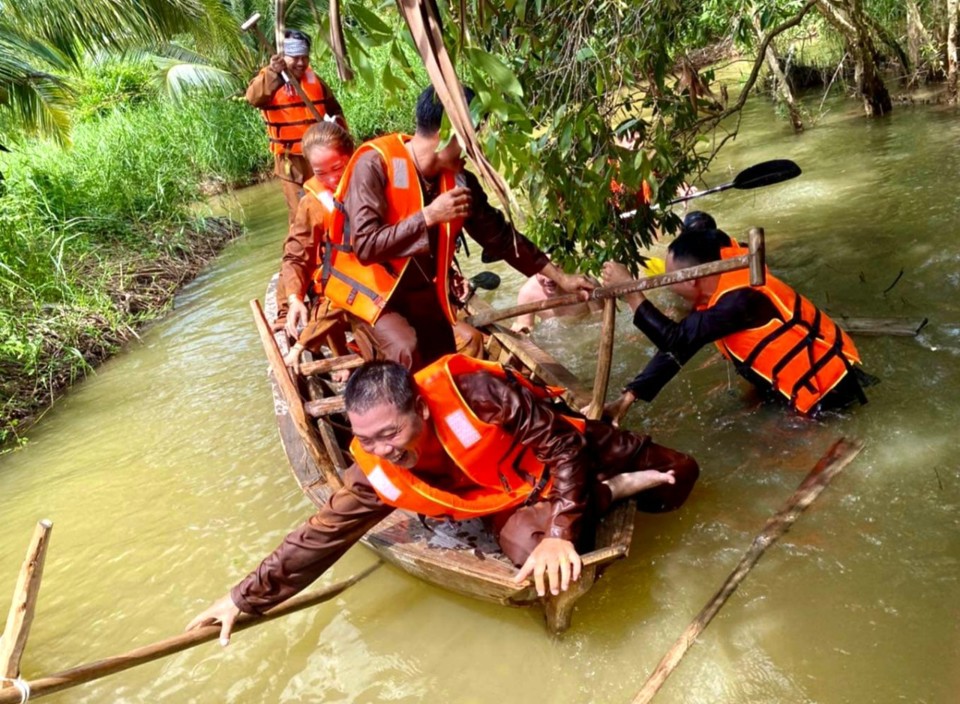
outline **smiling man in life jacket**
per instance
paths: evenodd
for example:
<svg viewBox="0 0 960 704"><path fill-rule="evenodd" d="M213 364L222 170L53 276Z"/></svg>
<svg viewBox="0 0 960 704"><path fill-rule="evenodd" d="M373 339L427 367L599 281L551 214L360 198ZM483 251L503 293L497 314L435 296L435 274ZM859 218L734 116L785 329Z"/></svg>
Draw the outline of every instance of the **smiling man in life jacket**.
<svg viewBox="0 0 960 704"><path fill-rule="evenodd" d="M452 327L456 319L450 298L449 274L458 233L463 229L483 247L485 261L503 259L527 277L539 272L568 292L591 290L595 285L584 276L564 273L539 249L510 225L501 212L490 204L477 178L467 170L456 138L440 150L440 129L444 109L430 86L418 97L415 135L390 134L365 143L357 151L346 170L337 193L344 206L329 229L333 256L324 259L324 295L360 320L356 330L364 357L395 360L414 370L455 350Z"/></svg>
<svg viewBox="0 0 960 704"><path fill-rule="evenodd" d="M288 209L288 224L293 223L299 201L302 195L302 184L313 174L302 153L301 142L305 131L318 120L301 99L292 85L285 82L282 75L284 71L298 80L304 92L314 105L321 116L343 116L343 111L330 88L309 67L311 41L308 35L298 30L289 29L284 32L283 55L274 55L267 66L252 80L246 91L246 101L260 109L267 128L271 152L275 158L275 175L280 179Z"/></svg>
<svg viewBox="0 0 960 704"><path fill-rule="evenodd" d="M578 551L589 540L594 523L614 502L632 497L642 512L665 512L682 506L700 473L696 462L687 455L653 443L648 436L619 430L604 423L585 420L554 400L563 390L540 387L499 364L449 354L414 375L396 362L371 362L356 370L345 390L346 408L355 437L350 450L356 461L344 474L344 484L309 521L291 533L252 573L190 623L187 629L220 621L222 639L227 639L239 612L260 614L308 586L396 507L434 519L486 519L507 557L521 567L515 579L520 583L532 574L538 594L559 594L580 576L581 563Z"/></svg>
<svg viewBox="0 0 960 704"><path fill-rule="evenodd" d="M867 403L860 382L870 379L860 368L860 356L850 337L817 307L767 271L765 286L750 287L748 270L739 270L674 284L671 289L695 307L679 324L665 316L639 292L625 297L634 312L634 324L658 347L658 353L605 411L617 423L637 399L651 401L703 345L713 342L739 373L766 393L785 402L802 414L814 415L823 410L842 407L856 401ZM669 246L666 272L744 254L746 250L719 229L684 230ZM603 284L612 285L632 279L624 265L609 261L604 265Z"/></svg>

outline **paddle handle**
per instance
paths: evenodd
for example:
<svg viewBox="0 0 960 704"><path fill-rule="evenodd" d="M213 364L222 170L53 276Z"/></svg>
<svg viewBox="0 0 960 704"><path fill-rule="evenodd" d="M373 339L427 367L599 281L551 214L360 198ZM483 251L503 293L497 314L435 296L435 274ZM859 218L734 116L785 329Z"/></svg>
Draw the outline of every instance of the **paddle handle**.
<svg viewBox="0 0 960 704"><path fill-rule="evenodd" d="M219 638L220 626L214 625L196 629L114 656L82 665L28 682L32 699L73 687L176 653ZM318 591L297 595L275 607L262 616L243 614L237 620L233 629L234 633L275 619L332 599L367 576L384 563L379 562L352 577ZM15 704L21 700L20 693L12 689L0 690L0 704Z"/></svg>
<svg viewBox="0 0 960 704"><path fill-rule="evenodd" d="M52 522L44 518L37 523L18 577L5 628L0 639L0 678L14 678L19 675L21 658L25 648L36 609L47 549L49 545ZM0 679L0 688L8 686Z"/></svg>

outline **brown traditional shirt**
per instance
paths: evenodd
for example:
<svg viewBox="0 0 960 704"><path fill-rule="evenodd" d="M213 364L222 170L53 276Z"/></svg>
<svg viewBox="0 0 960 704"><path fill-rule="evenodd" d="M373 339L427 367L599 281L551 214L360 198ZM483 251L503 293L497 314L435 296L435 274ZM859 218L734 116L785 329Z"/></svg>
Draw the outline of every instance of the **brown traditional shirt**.
<svg viewBox="0 0 960 704"><path fill-rule="evenodd" d="M386 224L387 204L386 200L387 178L384 164L378 153L372 151L358 158L344 202L345 211L350 223L357 257L363 263L381 263L397 257L414 257L398 285L396 295L402 295L402 290L417 290L432 287L437 266L435 256L439 227L427 227L421 211L395 224ZM492 206L477 178L469 172L464 172L465 184L471 193L472 205L471 216L464 222L464 229L480 245L491 260L503 259L526 276L539 272L550 260L531 242L512 227L501 212ZM418 175L426 206L439 195L439 179L428 181Z"/></svg>
<svg viewBox="0 0 960 704"><path fill-rule="evenodd" d="M279 290L284 291L286 295L297 294L303 299L309 288L315 271L318 265L318 247L324 241L325 235L323 206L313 194L307 192L299 203L294 221L284 242L280 273Z"/></svg>

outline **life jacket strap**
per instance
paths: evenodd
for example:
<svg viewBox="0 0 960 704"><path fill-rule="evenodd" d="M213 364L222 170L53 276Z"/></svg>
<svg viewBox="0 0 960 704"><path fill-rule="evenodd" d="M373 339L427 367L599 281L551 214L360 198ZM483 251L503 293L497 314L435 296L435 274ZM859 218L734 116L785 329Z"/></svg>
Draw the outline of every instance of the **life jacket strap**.
<svg viewBox="0 0 960 704"><path fill-rule="evenodd" d="M289 127L314 124L317 120L313 119L303 119L303 120L279 122L272 122L268 121L265 123L267 126L279 129Z"/></svg>
<svg viewBox="0 0 960 704"><path fill-rule="evenodd" d="M773 331L764 338L755 346L743 361L743 365L751 369L762 352L772 343L795 327L801 319L801 304L799 296L797 296L793 313L790 319L786 321L777 329Z"/></svg>
<svg viewBox="0 0 960 704"><path fill-rule="evenodd" d="M331 269L330 274L335 278L347 284L351 289L350 293L347 298L347 304L352 305L358 295L362 294L373 302L378 308L382 309L386 304L386 300L375 291L364 285L355 279L335 269Z"/></svg>
<svg viewBox="0 0 960 704"><path fill-rule="evenodd" d="M817 391L812 383L812 379L835 357L840 357L843 361L848 373L850 373L852 366L842 353L843 345L842 333L838 325L834 323L836 337L833 344L829 349L821 358L811 365L809 370L800 377L791 391L791 403L795 402L801 388L806 387L812 392ZM863 398L863 402L865 402L865 396L861 390L859 395Z"/></svg>

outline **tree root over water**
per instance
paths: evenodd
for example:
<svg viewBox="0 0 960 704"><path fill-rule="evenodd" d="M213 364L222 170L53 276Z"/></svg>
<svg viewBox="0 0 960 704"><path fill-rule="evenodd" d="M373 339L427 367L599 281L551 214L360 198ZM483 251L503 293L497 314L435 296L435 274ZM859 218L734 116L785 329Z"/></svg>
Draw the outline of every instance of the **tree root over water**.
<svg viewBox="0 0 960 704"><path fill-rule="evenodd" d="M127 341L138 336L136 331L166 312L179 288L192 280L228 243L242 232L241 226L226 218L205 218L194 228L186 228L158 253L151 256L128 253L81 265L82 274L96 291L113 302L99 309L74 303L43 306L42 314L28 322L41 346L33 369L0 360L0 453L24 441L24 432L43 415L69 386L118 350Z"/></svg>

